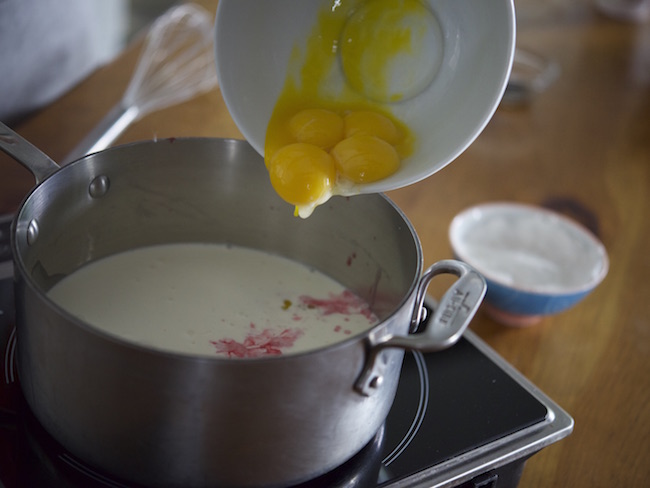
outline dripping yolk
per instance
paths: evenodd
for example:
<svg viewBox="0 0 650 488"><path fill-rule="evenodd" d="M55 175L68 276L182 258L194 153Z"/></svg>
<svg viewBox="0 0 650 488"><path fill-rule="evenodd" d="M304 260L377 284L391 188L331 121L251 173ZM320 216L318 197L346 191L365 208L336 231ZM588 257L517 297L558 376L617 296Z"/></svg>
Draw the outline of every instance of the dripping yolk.
<svg viewBox="0 0 650 488"><path fill-rule="evenodd" d="M400 168L402 159L410 154L410 134L407 128L391 115L378 112L366 107L347 107L343 105L330 105L325 107L286 109L269 124L265 148L265 161L273 188L282 199L296 207L296 215L306 218L320 205L336 194L354 194L357 190L354 185L371 183L387 178Z"/></svg>
<svg viewBox="0 0 650 488"><path fill-rule="evenodd" d="M367 183L380 180L394 173L400 167L400 159L394 147L386 141L372 135L356 134L341 141L332 149L331 154L335 162L338 172L344 177L356 183Z"/></svg>
<svg viewBox="0 0 650 488"><path fill-rule="evenodd" d="M399 142L399 133L394 123L387 117L377 112L371 111L355 111L347 114L344 119L344 129L345 137L350 137L357 134L369 135L374 136L387 142L394 145Z"/></svg>
<svg viewBox="0 0 650 488"><path fill-rule="evenodd" d="M284 146L275 153L270 160L269 171L271 184L280 197L286 201L298 207L312 207L325 201L331 196L332 188L336 180L336 168L333 158L324 150L312 144L298 142Z"/></svg>
<svg viewBox="0 0 650 488"><path fill-rule="evenodd" d="M289 130L295 141L311 144L327 150L332 147L343 138L344 132L344 122L342 117L333 111L322 109L306 109L295 114L289 121Z"/></svg>

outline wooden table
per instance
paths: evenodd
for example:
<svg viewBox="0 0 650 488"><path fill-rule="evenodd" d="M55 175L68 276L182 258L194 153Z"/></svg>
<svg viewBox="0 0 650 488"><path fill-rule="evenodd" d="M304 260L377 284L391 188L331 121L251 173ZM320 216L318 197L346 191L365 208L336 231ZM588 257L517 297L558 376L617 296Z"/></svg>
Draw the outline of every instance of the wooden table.
<svg viewBox="0 0 650 488"><path fill-rule="evenodd" d="M390 194L414 224L423 245L426 264L451 256L446 230L453 216L467 206L488 201L512 201L554 206L588 222L608 249L611 268L602 286L576 307L526 329L506 328L480 313L471 326L484 340L575 418L574 434L538 453L527 462L520 488L543 487L645 486L650 478L650 227L648 220L650 193L650 25L624 24L599 15L584 1L565 6L555 3L548 9L522 10L517 46L532 49L556 61L561 69L559 80L525 106L501 106L478 140L452 164L429 179ZM111 64L99 70L66 95L14 129L57 160L62 158L121 96L137 59L137 45ZM242 137L226 110L218 89L189 102L152 114L131 127L118 142L167 137L194 136ZM31 174L0 153L0 214L12 212L33 185ZM201 2L214 11L216 1Z"/></svg>

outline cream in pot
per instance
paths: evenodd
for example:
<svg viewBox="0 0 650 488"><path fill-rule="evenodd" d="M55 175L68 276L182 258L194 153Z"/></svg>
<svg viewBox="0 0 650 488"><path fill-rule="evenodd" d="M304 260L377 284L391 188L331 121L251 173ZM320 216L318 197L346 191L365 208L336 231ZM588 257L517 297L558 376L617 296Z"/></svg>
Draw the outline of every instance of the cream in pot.
<svg viewBox="0 0 650 488"><path fill-rule="evenodd" d="M295 261L266 252L233 245L194 243L178 243L138 248L101 259L85 266L66 277L49 291L49 297L69 312L103 331L146 346L177 352L219 357L248 358L301 352L331 344L366 331L379 321L366 302L327 275Z"/></svg>

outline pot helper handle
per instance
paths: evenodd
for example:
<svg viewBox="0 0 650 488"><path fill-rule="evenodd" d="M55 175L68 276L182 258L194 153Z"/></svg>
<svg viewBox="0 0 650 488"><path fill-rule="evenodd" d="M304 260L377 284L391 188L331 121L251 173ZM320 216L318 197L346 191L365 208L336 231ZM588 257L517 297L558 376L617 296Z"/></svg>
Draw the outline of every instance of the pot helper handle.
<svg viewBox="0 0 650 488"><path fill-rule="evenodd" d="M365 396L369 395L381 385L385 361L378 360L383 348L394 347L425 352L439 351L449 347L456 343L467 327L481 304L487 290L485 279L469 265L455 260L444 260L436 263L426 270L419 282L410 329L412 333L406 336L388 335L370 335L370 353L365 367L354 388ZM452 274L459 277L446 292L431 316L427 318L427 309L423 306L427 288L432 279L441 274ZM426 327L421 331L417 330L426 322Z"/></svg>
<svg viewBox="0 0 650 488"><path fill-rule="evenodd" d="M487 286L484 277L468 265L462 262L454 260L444 260L436 263L426 270L419 283L414 311L411 323L411 332L416 332L406 336L395 336L388 340L386 346L416 349L426 353L445 349L455 344L471 321L483 300L487 290ZM423 306L428 286L434 277L441 274L453 274L458 276L458 280L454 282L441 299L433 314L427 321L424 331L417 332L426 319L427 309Z"/></svg>

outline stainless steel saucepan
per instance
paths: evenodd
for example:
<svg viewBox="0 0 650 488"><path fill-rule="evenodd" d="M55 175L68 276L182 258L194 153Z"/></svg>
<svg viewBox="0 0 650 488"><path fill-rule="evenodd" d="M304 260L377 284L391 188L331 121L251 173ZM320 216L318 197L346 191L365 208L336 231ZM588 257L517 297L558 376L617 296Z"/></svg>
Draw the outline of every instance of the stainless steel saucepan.
<svg viewBox="0 0 650 488"><path fill-rule="evenodd" d="M452 345L470 321L486 292L483 278L457 261L442 261L423 272L421 248L414 229L399 209L381 194L332 199L307 220L293 218L292 209L273 193L262 158L244 141L216 139L169 139L125 145L92 154L61 167L0 123L0 147L32 171L38 183L16 213L12 231L17 307L17 358L20 383L27 402L40 423L73 455L119 478L147 486L285 486L316 477L352 457L375 436L387 416L396 392L404 349L433 351ZM231 243L286 256L326 273L369 302L381 322L368 331L335 344L294 355L252 359L231 359L193 356L154 349L115 338L78 319L49 300L46 293L58 281L88 263L109 255L143 246L178 242ZM442 272L458 275L423 331L416 330L422 319L422 303L429 280Z"/></svg>

